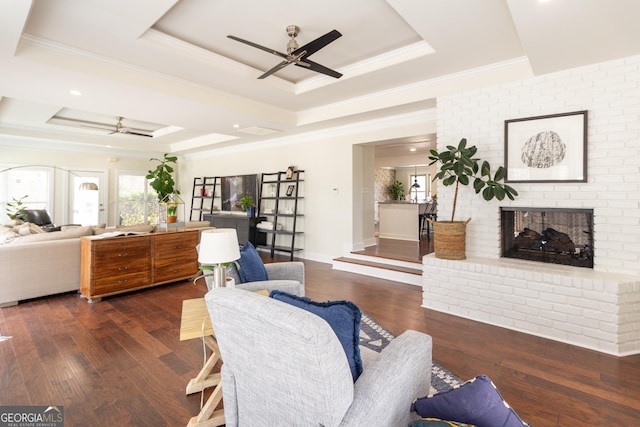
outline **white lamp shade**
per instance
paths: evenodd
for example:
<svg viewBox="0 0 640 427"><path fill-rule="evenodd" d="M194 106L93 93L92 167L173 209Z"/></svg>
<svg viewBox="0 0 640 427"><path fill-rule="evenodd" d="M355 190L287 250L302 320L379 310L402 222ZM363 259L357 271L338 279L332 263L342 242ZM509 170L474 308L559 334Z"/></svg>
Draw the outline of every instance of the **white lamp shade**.
<svg viewBox="0 0 640 427"><path fill-rule="evenodd" d="M221 229L204 230L201 235L198 257L199 264L219 264L232 262L240 258L239 246L236 231L235 229L231 229L219 228Z"/></svg>

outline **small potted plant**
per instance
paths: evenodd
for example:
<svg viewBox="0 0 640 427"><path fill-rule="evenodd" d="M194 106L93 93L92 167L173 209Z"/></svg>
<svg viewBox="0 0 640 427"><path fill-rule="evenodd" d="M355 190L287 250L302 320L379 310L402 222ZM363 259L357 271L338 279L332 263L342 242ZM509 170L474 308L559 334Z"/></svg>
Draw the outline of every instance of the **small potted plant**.
<svg viewBox="0 0 640 427"><path fill-rule="evenodd" d="M396 180L395 182L388 187L388 192L392 200L400 201L401 200L405 200L405 193L402 182Z"/></svg>
<svg viewBox="0 0 640 427"><path fill-rule="evenodd" d="M23 200L27 198L28 194L17 199L13 196L12 201L7 203L6 212L8 217L12 220L25 220L27 217L27 213L23 211L24 207Z"/></svg>
<svg viewBox="0 0 640 427"><path fill-rule="evenodd" d="M439 170L433 180L439 179L444 186L450 186L455 184L451 221L432 221L434 228L434 249L436 257L447 259L465 259L466 224L470 221L470 218L465 221L454 221L457 203L459 185L469 185L473 180L473 187L476 194L482 193L483 200L489 201L495 198L502 201L506 196L513 201L518 194L516 190L503 182L505 175L505 169L501 165L492 176L490 163L475 157L478 148L474 146L467 147L467 138L462 138L457 146L448 145L444 151L431 150L429 158L431 161L430 165L439 164Z"/></svg>
<svg viewBox="0 0 640 427"><path fill-rule="evenodd" d="M247 216L251 217L255 216L255 203L252 195L246 194L238 201L239 205L240 205L241 209L247 212Z"/></svg>
<svg viewBox="0 0 640 427"><path fill-rule="evenodd" d="M167 217L167 223L175 223L177 220L177 208L181 201L179 197L180 191L175 188L176 184L173 176L174 166L177 162L177 157L165 153L163 159L153 158L149 160L159 162L155 169L147 171L146 179L150 180L150 185L156 192L159 205L166 205Z"/></svg>
<svg viewBox="0 0 640 427"><path fill-rule="evenodd" d="M176 223L177 221L177 210L179 203L173 200L171 200L167 202L167 222L170 223Z"/></svg>

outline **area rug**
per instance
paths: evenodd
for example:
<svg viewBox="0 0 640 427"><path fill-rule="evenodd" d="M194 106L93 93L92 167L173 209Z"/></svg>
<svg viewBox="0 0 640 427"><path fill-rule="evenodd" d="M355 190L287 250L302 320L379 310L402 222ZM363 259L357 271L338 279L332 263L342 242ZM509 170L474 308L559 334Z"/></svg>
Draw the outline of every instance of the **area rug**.
<svg viewBox="0 0 640 427"><path fill-rule="evenodd" d="M382 351L395 337L392 333L388 331L364 313L363 312L360 327L360 346L374 351L378 353ZM444 368L436 362L432 360L431 385L431 389L430 394L434 394L440 392L449 390L463 383L462 380Z"/></svg>

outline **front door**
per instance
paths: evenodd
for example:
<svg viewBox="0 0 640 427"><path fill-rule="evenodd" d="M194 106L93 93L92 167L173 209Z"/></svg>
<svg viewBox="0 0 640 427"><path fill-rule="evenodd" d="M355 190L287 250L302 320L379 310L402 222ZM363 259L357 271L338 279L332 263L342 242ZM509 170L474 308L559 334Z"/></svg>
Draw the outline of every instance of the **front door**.
<svg viewBox="0 0 640 427"><path fill-rule="evenodd" d="M85 171L74 170L70 172L69 189L69 211L68 213L69 223L84 225L95 225L106 223L106 209L105 211L107 190L106 185L105 172Z"/></svg>

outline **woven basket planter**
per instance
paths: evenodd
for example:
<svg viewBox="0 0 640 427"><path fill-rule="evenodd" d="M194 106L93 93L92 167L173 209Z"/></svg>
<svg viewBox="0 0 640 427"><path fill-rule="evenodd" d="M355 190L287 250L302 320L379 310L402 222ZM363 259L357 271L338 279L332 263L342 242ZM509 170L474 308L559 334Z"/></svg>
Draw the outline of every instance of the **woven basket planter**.
<svg viewBox="0 0 640 427"><path fill-rule="evenodd" d="M432 223L434 232L434 253L436 258L454 260L462 260L466 259L466 226L470 219L466 221L429 221Z"/></svg>

